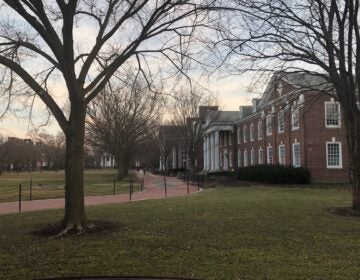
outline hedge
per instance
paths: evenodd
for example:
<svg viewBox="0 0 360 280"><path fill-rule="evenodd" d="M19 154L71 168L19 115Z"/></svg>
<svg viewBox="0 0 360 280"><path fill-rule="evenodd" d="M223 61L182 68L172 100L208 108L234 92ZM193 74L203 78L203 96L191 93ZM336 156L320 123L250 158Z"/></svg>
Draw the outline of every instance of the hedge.
<svg viewBox="0 0 360 280"><path fill-rule="evenodd" d="M242 167L237 170L237 177L239 180L261 182L265 183L278 184L306 184L310 182L310 173L308 169L304 168L295 168L290 166L276 165L259 165L255 166Z"/></svg>

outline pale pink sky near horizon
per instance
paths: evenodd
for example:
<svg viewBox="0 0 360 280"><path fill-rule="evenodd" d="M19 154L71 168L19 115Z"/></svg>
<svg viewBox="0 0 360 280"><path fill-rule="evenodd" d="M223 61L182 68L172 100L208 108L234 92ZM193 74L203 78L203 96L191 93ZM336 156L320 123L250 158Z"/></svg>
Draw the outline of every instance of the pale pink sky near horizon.
<svg viewBox="0 0 360 280"><path fill-rule="evenodd" d="M238 110L239 106L251 104L251 99L257 95L249 93L247 88L251 82L249 78L245 76L230 76L228 77L214 80L209 82L208 88L213 92L218 94L219 105L222 110L234 111ZM0 120L0 136L12 136L24 138L29 136L29 134L34 127L29 126L29 120L22 118L22 119L7 115L4 119ZM40 130L45 130L49 133L53 134L57 134L60 130L59 126L57 125L56 120L52 118L49 125L40 128ZM62 94L66 94L64 90Z"/></svg>

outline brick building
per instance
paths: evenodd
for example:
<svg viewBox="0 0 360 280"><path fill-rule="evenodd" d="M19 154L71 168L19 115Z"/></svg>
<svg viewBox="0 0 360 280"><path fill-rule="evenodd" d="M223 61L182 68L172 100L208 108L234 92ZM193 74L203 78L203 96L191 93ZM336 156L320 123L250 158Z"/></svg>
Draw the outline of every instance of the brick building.
<svg viewBox="0 0 360 280"><path fill-rule="evenodd" d="M290 165L296 167L305 167L310 170L313 182L348 182L349 168L349 161L344 122L342 121L340 104L331 96L332 86L319 77L301 73L278 73L273 75L261 99L253 99L252 106L241 106L237 112L219 112L219 121L208 128L204 143L204 172L232 171L238 167L262 164L277 164Z"/></svg>

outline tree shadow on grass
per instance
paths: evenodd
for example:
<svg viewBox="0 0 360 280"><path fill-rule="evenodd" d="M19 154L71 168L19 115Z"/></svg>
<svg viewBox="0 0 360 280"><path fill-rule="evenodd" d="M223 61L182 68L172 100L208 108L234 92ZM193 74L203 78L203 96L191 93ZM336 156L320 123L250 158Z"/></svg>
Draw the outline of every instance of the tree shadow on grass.
<svg viewBox="0 0 360 280"><path fill-rule="evenodd" d="M113 232L117 232L122 226L118 223L107 221L103 221L97 220L95 221L90 221L91 227L89 227L80 232L76 230L71 230L64 235L58 236L62 238L66 237L79 236L84 236L100 234L109 234ZM31 231L30 234L41 238L43 237L48 238L56 238L59 233L63 230L63 226L60 222L56 224L49 224L45 225L34 231Z"/></svg>
<svg viewBox="0 0 360 280"><path fill-rule="evenodd" d="M350 217L356 217L360 218L360 210L357 210L350 207L338 207L336 208L328 208L327 210L332 214L337 216Z"/></svg>

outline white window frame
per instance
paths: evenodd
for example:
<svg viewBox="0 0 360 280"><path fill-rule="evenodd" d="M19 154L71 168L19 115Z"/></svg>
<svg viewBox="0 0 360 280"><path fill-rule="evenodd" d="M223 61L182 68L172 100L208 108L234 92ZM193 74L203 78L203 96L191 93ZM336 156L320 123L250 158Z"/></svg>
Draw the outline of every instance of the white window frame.
<svg viewBox="0 0 360 280"><path fill-rule="evenodd" d="M247 126L245 124L243 127L243 143L247 143L246 134L247 130Z"/></svg>
<svg viewBox="0 0 360 280"><path fill-rule="evenodd" d="M285 130L285 114L284 110L282 110L278 112L278 133L283 133Z"/></svg>
<svg viewBox="0 0 360 280"><path fill-rule="evenodd" d="M331 101L327 101L324 106L325 108L325 127L328 128L341 128L341 109L340 104L339 102ZM329 124L327 122L327 106L329 106L330 105L335 105L337 106L338 114L338 123L337 125Z"/></svg>
<svg viewBox="0 0 360 280"><path fill-rule="evenodd" d="M260 165L264 164L264 155L262 147L261 146L258 150L258 164Z"/></svg>
<svg viewBox="0 0 360 280"><path fill-rule="evenodd" d="M250 165L253 166L255 165L255 150L252 148L250 152Z"/></svg>
<svg viewBox="0 0 360 280"><path fill-rule="evenodd" d="M272 114L270 114L266 116L266 134L267 136L271 136L272 134L273 118Z"/></svg>
<svg viewBox="0 0 360 280"><path fill-rule="evenodd" d="M292 130L298 130L300 126L300 112L299 107L295 106L297 107L292 108L291 117L291 122ZM297 122L295 121L295 117L297 117Z"/></svg>
<svg viewBox="0 0 360 280"><path fill-rule="evenodd" d="M263 124L263 121L260 119L258 123L258 140L261 140L263 137L263 126L262 128Z"/></svg>
<svg viewBox="0 0 360 280"><path fill-rule="evenodd" d="M244 156L243 161L244 163L244 167L247 167L248 165L248 153L246 149L244 151Z"/></svg>
<svg viewBox="0 0 360 280"><path fill-rule="evenodd" d="M267 164L272 165L273 163L273 150L272 146L268 146L267 149ZM271 155L272 153L271 158L271 162L270 159L270 148L271 150Z"/></svg>
<svg viewBox="0 0 360 280"><path fill-rule="evenodd" d="M241 129L239 126L237 129L237 144L241 144Z"/></svg>
<svg viewBox="0 0 360 280"><path fill-rule="evenodd" d="M250 165L253 166L255 165L256 157L255 151L253 147L250 152Z"/></svg>
<svg viewBox="0 0 360 280"><path fill-rule="evenodd" d="M238 167L241 167L241 151L242 150L238 149L238 157L237 162L238 160Z"/></svg>
<svg viewBox="0 0 360 280"><path fill-rule="evenodd" d="M301 147L299 142L297 142L292 144L292 166L295 167L301 167ZM295 153L295 147L298 147L298 154ZM298 160L296 156L296 155L298 155Z"/></svg>
<svg viewBox="0 0 360 280"><path fill-rule="evenodd" d="M254 141L255 139L255 125L252 123L251 122L250 129L250 141Z"/></svg>
<svg viewBox="0 0 360 280"><path fill-rule="evenodd" d="M278 160L280 165L286 165L286 151L285 144L280 144L278 147ZM282 153L283 150L283 155Z"/></svg>
<svg viewBox="0 0 360 280"><path fill-rule="evenodd" d="M330 142L326 142L326 165L328 169L341 169L343 168L342 157L342 147L341 142L329 141ZM329 165L329 144L337 144L339 147L339 165Z"/></svg>

